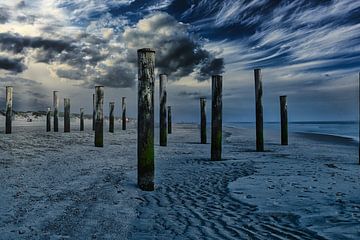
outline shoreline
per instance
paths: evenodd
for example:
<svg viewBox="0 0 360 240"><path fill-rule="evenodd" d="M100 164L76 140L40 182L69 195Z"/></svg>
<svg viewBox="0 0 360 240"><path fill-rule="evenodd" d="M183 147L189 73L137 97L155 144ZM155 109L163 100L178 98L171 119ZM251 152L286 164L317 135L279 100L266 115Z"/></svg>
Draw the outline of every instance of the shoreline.
<svg viewBox="0 0 360 240"><path fill-rule="evenodd" d="M326 142L335 144L348 145L358 146L359 144L359 142L355 139L351 137L347 136L336 135L332 134L317 133L311 132L292 132L294 133L292 134L299 135L310 140L312 140L320 142Z"/></svg>

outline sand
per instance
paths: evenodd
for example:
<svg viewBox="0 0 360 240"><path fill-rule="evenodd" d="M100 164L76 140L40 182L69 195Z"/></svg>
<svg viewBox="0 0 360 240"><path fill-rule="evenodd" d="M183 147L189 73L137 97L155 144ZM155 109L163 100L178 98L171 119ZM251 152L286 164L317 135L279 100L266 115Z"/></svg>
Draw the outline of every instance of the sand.
<svg viewBox="0 0 360 240"><path fill-rule="evenodd" d="M61 123L59 133L45 133L44 122L38 121L31 123L15 122L14 133L10 135L0 134L0 239L360 239L360 167L357 163L357 145L348 144L341 140L321 139L298 134L290 134L290 146L278 145L278 133L266 131L266 153L254 152L254 129L224 127L223 162L210 162L210 144L200 145L198 126L193 124L175 124L173 133L169 137L168 147L159 147L158 142L158 129L156 129L156 190L152 192L142 192L136 186L136 125L131 123L127 131L120 130L120 124L116 123L115 134L105 133L105 148L95 148L93 144L94 135L91 130L91 123L86 121L85 132L79 132L77 120L72 120L72 133L63 133Z"/></svg>

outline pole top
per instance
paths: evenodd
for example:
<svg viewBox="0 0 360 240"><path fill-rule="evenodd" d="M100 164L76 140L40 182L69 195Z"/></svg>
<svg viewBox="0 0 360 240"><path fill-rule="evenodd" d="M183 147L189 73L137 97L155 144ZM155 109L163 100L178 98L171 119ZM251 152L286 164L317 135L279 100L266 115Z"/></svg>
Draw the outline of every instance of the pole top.
<svg viewBox="0 0 360 240"><path fill-rule="evenodd" d="M165 73L161 73L161 74L158 75L160 76L167 76L169 75Z"/></svg>
<svg viewBox="0 0 360 240"><path fill-rule="evenodd" d="M138 49L138 53L141 52L154 52L155 54L155 49L151 48L141 48L143 49Z"/></svg>
<svg viewBox="0 0 360 240"><path fill-rule="evenodd" d="M212 75L212 78L215 79L222 79L223 76L221 75Z"/></svg>
<svg viewBox="0 0 360 240"><path fill-rule="evenodd" d="M102 85L96 85L95 88L101 87L105 87Z"/></svg>
<svg viewBox="0 0 360 240"><path fill-rule="evenodd" d="M288 96L286 95L281 95L280 98L286 98Z"/></svg>
<svg viewBox="0 0 360 240"><path fill-rule="evenodd" d="M116 102L112 101L108 103L111 105L116 104L114 103Z"/></svg>

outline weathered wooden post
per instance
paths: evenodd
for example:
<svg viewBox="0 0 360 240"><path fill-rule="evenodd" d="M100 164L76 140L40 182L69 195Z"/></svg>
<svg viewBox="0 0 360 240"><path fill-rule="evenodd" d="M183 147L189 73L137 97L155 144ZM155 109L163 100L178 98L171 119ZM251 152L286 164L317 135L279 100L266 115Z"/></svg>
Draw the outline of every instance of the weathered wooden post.
<svg viewBox="0 0 360 240"><path fill-rule="evenodd" d="M172 117L171 110L171 106L168 106L168 114L167 112L168 120L168 134L172 134Z"/></svg>
<svg viewBox="0 0 360 240"><path fill-rule="evenodd" d="M96 111L95 106L96 108L96 103L95 94L93 94L93 115L92 128L94 132L95 130L96 115Z"/></svg>
<svg viewBox="0 0 360 240"><path fill-rule="evenodd" d="M122 97L122 130L126 130L126 97Z"/></svg>
<svg viewBox="0 0 360 240"><path fill-rule="evenodd" d="M104 91L104 87L102 86L96 86L95 89L95 109L96 113L95 120L95 147L103 147L103 111Z"/></svg>
<svg viewBox="0 0 360 240"><path fill-rule="evenodd" d="M53 104L54 114L53 112L54 116L54 132L58 132L58 109L59 105L58 98L58 91L53 91Z"/></svg>
<svg viewBox="0 0 360 240"><path fill-rule="evenodd" d="M288 145L288 124L287 107L287 96L280 96L280 102L281 120L281 145Z"/></svg>
<svg viewBox="0 0 360 240"><path fill-rule="evenodd" d="M255 88L256 108L256 151L260 152L264 151L264 145L263 126L263 114L262 97L263 93L262 88L262 80L261 69L256 69L254 70L255 84Z"/></svg>
<svg viewBox="0 0 360 240"><path fill-rule="evenodd" d="M80 108L80 131L84 131L84 108Z"/></svg>
<svg viewBox="0 0 360 240"><path fill-rule="evenodd" d="M160 114L159 118L160 122L160 146L167 146L167 132L166 113L166 109L167 93L166 89L167 79L167 75L165 74L160 74L159 76L160 82L159 80L160 88L159 86L160 95L159 93L160 101Z"/></svg>
<svg viewBox="0 0 360 240"><path fill-rule="evenodd" d="M114 133L114 110L115 104L114 102L110 102L109 105L109 132Z"/></svg>
<svg viewBox="0 0 360 240"><path fill-rule="evenodd" d="M64 98L64 132L70 132L70 99L68 98Z"/></svg>
<svg viewBox="0 0 360 240"><path fill-rule="evenodd" d="M221 160L222 146L222 76L220 75L216 75L212 76L212 116L211 127L212 125L211 134L211 160L216 161Z"/></svg>
<svg viewBox="0 0 360 240"><path fill-rule="evenodd" d="M140 189L147 191L154 191L154 88L155 76L154 72L155 64L155 50L147 48L138 50L138 140L137 144L138 156L138 185Z"/></svg>
<svg viewBox="0 0 360 240"><path fill-rule="evenodd" d="M49 132L51 131L51 108L47 108L46 121L46 131Z"/></svg>
<svg viewBox="0 0 360 240"><path fill-rule="evenodd" d="M201 144L205 144L207 143L206 126L206 109L205 111L206 105L206 99L205 97L201 97L200 100L200 109L201 115L200 113L201 118L200 125L201 131L200 129Z"/></svg>
<svg viewBox="0 0 360 240"><path fill-rule="evenodd" d="M12 119L13 111L12 107L13 99L13 87L9 86L6 86L6 134L11 134L12 130Z"/></svg>

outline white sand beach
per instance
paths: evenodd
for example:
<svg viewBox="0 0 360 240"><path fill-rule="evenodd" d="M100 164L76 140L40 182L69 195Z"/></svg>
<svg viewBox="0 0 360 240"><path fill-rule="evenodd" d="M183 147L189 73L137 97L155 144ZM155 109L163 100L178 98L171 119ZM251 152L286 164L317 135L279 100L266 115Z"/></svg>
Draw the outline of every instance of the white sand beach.
<svg viewBox="0 0 360 240"><path fill-rule="evenodd" d="M128 130L122 131L117 121L114 134L107 133L108 125L104 126L104 148L94 148L90 121L86 121L85 132L78 132L78 121L72 120L72 133L62 133L62 122L58 133L45 133L45 124L41 121L26 123L22 120L14 122L13 135L0 134L0 239L360 239L360 167L358 163L358 149L356 143L344 138L312 134L290 133L289 146L279 146L279 134L273 130L265 130L266 152L260 153L255 152L255 133L252 127L223 127L223 161L210 162L210 144L199 144L199 130L196 124L174 124L173 134L169 135L167 148L158 145L158 128L155 129L156 187L155 192L141 192L136 185L136 126L130 122Z"/></svg>

